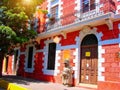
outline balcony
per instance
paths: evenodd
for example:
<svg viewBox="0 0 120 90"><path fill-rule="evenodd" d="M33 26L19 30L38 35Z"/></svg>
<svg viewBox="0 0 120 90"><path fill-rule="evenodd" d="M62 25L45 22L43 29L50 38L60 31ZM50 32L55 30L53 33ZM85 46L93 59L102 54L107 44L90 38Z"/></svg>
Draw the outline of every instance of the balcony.
<svg viewBox="0 0 120 90"><path fill-rule="evenodd" d="M41 38L42 36L44 37L45 35L50 36L48 35L58 34L62 31L69 32L77 30L80 30L83 26L88 25L92 26L93 27L99 25L104 24L107 22L104 20L108 20L108 19L112 20L114 19L114 15L116 11L115 7L115 3L111 0L107 0L109 1L99 3L96 3L92 4L92 8L87 8L89 7L85 8L85 7L80 9L79 11L72 12L71 14L64 16L62 16L62 17L58 19L54 19L54 21L50 21L46 23L46 30L43 31L45 32L40 33Z"/></svg>

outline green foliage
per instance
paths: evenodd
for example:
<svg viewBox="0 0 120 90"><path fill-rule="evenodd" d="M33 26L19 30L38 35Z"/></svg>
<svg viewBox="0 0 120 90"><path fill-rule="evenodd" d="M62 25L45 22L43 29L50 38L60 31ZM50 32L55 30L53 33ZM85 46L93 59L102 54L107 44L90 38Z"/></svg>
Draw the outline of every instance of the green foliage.
<svg viewBox="0 0 120 90"><path fill-rule="evenodd" d="M11 48L11 45L14 45L18 43L23 44L21 43L27 42L32 38L36 38L34 37L38 34L33 30L28 30L27 24L30 17L26 14L25 9L24 7L16 6L11 8L6 6L0 6L0 43L1 41L0 45L0 49L4 50L5 53L10 46Z"/></svg>
<svg viewBox="0 0 120 90"><path fill-rule="evenodd" d="M42 10L41 9L42 13L47 14L49 12L46 10Z"/></svg>
<svg viewBox="0 0 120 90"><path fill-rule="evenodd" d="M14 36L15 38L16 34L10 27L6 26L0 26L0 34L4 34L8 37L10 37ZM1 38L2 38L2 37L1 36Z"/></svg>

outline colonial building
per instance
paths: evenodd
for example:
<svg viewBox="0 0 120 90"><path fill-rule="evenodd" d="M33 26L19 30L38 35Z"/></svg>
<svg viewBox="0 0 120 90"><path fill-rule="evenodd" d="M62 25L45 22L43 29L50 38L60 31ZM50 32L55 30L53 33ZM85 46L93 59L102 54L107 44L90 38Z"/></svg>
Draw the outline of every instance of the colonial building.
<svg viewBox="0 0 120 90"><path fill-rule="evenodd" d="M120 0L46 0L40 7L39 9L45 10L49 11L47 15L39 10L35 13L35 22L34 29L36 29L38 33L38 37L37 37L36 41L28 43L20 47L15 48L17 54L12 56L13 66L14 64L13 71L16 66L16 56L18 57L19 65L17 71L17 75L25 77L57 83L61 83L61 73L63 70L64 64L63 66L64 60L69 60L71 66L73 70L73 86L94 86L100 90L119 90L120 86L120 14L119 16L120 10Z"/></svg>

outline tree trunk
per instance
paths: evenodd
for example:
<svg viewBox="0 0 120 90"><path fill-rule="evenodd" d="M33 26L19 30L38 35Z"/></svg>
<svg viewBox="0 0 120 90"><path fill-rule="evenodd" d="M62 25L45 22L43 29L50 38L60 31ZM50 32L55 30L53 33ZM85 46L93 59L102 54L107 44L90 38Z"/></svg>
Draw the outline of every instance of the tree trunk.
<svg viewBox="0 0 120 90"><path fill-rule="evenodd" d="M2 77L2 68L4 56L4 53L2 52L0 52L0 77Z"/></svg>

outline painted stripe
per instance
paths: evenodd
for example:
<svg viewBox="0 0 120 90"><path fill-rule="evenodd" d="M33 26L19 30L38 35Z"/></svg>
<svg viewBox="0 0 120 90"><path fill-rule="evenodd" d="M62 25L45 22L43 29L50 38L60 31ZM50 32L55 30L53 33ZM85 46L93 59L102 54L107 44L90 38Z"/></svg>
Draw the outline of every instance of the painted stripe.
<svg viewBox="0 0 120 90"><path fill-rule="evenodd" d="M69 45L67 46L62 46L58 49L62 50L67 49L78 48L78 45Z"/></svg>
<svg viewBox="0 0 120 90"><path fill-rule="evenodd" d="M26 52L20 52L20 56L22 54L26 54Z"/></svg>
<svg viewBox="0 0 120 90"><path fill-rule="evenodd" d="M42 50L36 50L36 52L44 52L44 49L40 49Z"/></svg>
<svg viewBox="0 0 120 90"><path fill-rule="evenodd" d="M99 45L103 45L114 44L120 43L120 35L119 33L119 38L115 39L107 40L101 41L100 40Z"/></svg>

